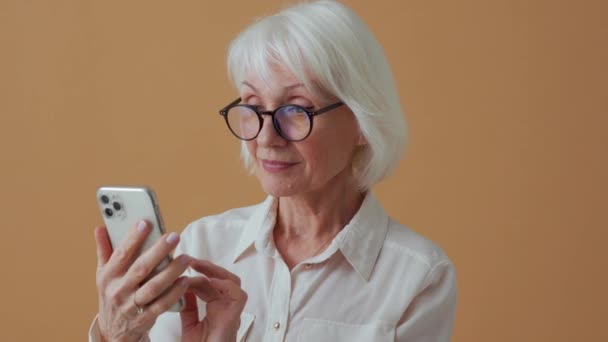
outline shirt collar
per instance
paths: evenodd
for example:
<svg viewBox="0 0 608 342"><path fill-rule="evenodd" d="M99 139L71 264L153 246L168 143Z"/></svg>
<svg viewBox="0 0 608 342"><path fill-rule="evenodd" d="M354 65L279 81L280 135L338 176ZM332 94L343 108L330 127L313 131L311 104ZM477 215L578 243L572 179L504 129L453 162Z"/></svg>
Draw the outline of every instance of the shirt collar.
<svg viewBox="0 0 608 342"><path fill-rule="evenodd" d="M378 200L372 192L368 191L359 210L343 230L344 236L340 243L339 249L348 261L363 278L368 282L384 242L388 229L389 219Z"/></svg>
<svg viewBox="0 0 608 342"><path fill-rule="evenodd" d="M244 252L258 240L265 239L265 231L274 227L276 212L278 201L272 196L268 196L265 200L255 208L253 213L246 222L243 230L233 258L233 264L244 254Z"/></svg>
<svg viewBox="0 0 608 342"><path fill-rule="evenodd" d="M368 191L359 210L351 220L334 240L332 244L336 243L338 248L356 271L367 281L370 277L383 244L388 229L389 219L378 200L372 192ZM278 201L273 196L268 196L264 202L260 204L246 224L234 254L233 262L236 262L253 244L260 251L269 250L269 246L272 244L270 231L274 226Z"/></svg>

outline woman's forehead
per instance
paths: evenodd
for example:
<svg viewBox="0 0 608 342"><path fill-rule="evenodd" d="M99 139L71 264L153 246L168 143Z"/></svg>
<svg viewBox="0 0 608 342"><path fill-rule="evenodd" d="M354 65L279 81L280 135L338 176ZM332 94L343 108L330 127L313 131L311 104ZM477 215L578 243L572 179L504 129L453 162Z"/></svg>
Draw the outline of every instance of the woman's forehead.
<svg viewBox="0 0 608 342"><path fill-rule="evenodd" d="M293 87L298 84L305 84L304 80L299 79L296 75L285 67L274 65L262 71L251 70L246 73L241 86L246 86L251 87L260 91L265 88L282 88Z"/></svg>
<svg viewBox="0 0 608 342"><path fill-rule="evenodd" d="M326 98L331 98L317 86L317 82L312 79L302 79L297 77L294 73L283 67L274 67L263 74L255 72L248 72L239 86L240 92L252 92L259 95L276 96L281 96L294 93L314 99L322 100Z"/></svg>

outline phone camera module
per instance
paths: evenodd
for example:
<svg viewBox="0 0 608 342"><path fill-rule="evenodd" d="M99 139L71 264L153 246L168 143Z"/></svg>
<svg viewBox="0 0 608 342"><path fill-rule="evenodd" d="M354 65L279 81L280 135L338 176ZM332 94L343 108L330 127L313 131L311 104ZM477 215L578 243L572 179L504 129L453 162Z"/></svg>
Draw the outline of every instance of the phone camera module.
<svg viewBox="0 0 608 342"><path fill-rule="evenodd" d="M104 211L105 215L108 217L112 217L113 215L114 214L112 209L108 208L107 207Z"/></svg>
<svg viewBox="0 0 608 342"><path fill-rule="evenodd" d="M120 203L118 202L113 202L113 208L117 211L121 210L122 207Z"/></svg>
<svg viewBox="0 0 608 342"><path fill-rule="evenodd" d="M102 195L101 198L101 202L104 204L108 204L110 200L108 196L104 195Z"/></svg>

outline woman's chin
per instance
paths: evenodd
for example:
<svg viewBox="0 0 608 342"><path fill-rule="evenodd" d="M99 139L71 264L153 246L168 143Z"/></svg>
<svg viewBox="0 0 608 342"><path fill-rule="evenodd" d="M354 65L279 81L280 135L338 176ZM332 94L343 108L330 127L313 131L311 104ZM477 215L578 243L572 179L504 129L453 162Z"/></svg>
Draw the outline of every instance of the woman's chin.
<svg viewBox="0 0 608 342"><path fill-rule="evenodd" d="M298 193L298 187L296 187L294 183L290 182L279 182L275 181L261 180L261 185L264 192L274 197L288 197Z"/></svg>

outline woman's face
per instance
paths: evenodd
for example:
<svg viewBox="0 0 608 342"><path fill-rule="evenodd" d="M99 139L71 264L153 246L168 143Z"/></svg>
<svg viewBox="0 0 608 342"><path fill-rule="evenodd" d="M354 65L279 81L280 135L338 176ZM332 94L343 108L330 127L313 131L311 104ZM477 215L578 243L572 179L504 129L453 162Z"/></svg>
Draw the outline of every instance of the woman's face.
<svg viewBox="0 0 608 342"><path fill-rule="evenodd" d="M302 141L296 142L287 141L276 132L270 116L264 115L264 122L261 130L256 139L246 142L258 178L265 192L276 197L299 195L315 191L322 191L333 185L338 185L351 180L351 163L355 148L361 143L359 131L354 115L345 105L314 117L313 129L308 137ZM296 104L306 108L311 107L316 110L338 101L334 98L321 98L313 96L293 74L282 69L275 69L272 77L268 83L251 73L240 86L240 93L243 103L254 105L265 111L271 111L285 104Z"/></svg>

